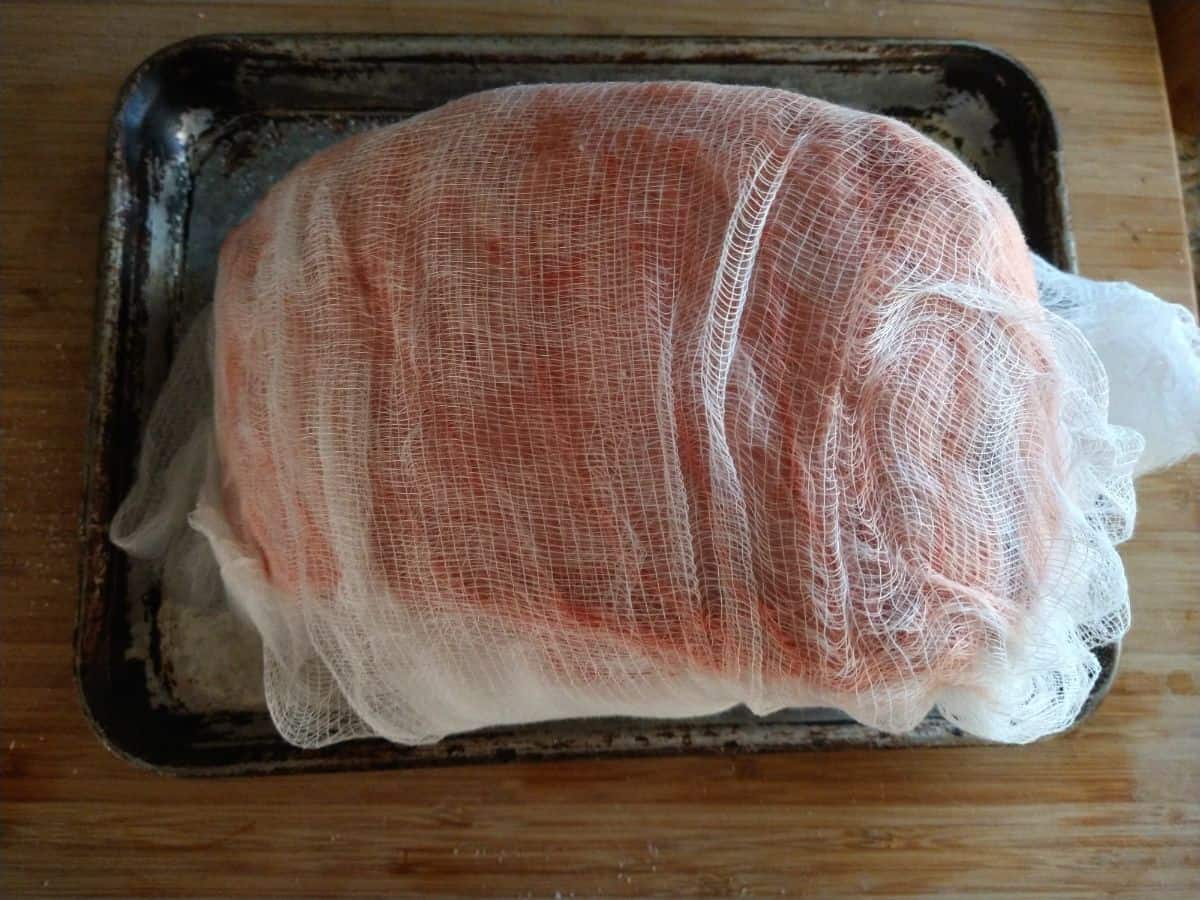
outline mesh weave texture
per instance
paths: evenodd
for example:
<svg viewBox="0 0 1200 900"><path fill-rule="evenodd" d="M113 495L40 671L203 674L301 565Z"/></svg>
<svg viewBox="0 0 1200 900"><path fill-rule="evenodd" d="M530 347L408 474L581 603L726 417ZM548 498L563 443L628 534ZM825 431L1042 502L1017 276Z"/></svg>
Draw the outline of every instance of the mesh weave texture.
<svg viewBox="0 0 1200 900"><path fill-rule="evenodd" d="M678 83L518 86L472 96L321 152L278 184L223 246L213 312L195 330L148 428L140 481L114 524L114 537L132 552L161 558L176 584L208 585L199 558L215 556L224 588L263 635L268 703L282 735L306 748L373 733L413 744L482 726L591 715L698 716L742 703L761 714L787 706L834 706L879 729L908 730L933 707L975 735L1027 742L1071 724L1099 673L1094 648L1120 637L1128 625L1127 588L1115 544L1131 534L1137 433L1108 423L1106 374L1078 329L1039 305L1033 258L1004 199L950 155L902 124L773 89Z"/></svg>

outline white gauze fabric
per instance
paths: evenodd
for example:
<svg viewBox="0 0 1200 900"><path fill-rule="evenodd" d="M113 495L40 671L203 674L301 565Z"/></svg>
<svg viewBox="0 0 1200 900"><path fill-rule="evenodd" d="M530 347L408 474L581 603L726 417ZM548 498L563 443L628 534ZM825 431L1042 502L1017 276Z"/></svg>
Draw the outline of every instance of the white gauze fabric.
<svg viewBox="0 0 1200 900"><path fill-rule="evenodd" d="M1042 304L1079 328L1100 359L1108 377L1110 401L1109 421L1138 431L1145 438L1145 448L1136 465L1135 475L1168 467L1200 450L1200 333L1195 316L1186 307L1163 300L1127 282L1096 282L1060 271L1040 257L1035 257L1035 267Z"/></svg>
<svg viewBox="0 0 1200 900"><path fill-rule="evenodd" d="M1128 626L1127 588L1115 546L1132 531L1137 433L1107 422L1108 386L1099 359L1077 328L1039 306L1034 264L1006 202L950 155L902 124L774 89L679 83L521 86L474 95L319 153L276 186L223 246L212 317L195 328L147 430L137 485L113 524L113 539L133 553L160 559L172 584L210 590L203 560L216 560L224 589L263 635L268 707L284 738L306 748L370 734L413 745L482 726L581 716L696 717L743 703L759 714L790 706L835 706L873 727L903 732L933 708L983 738L1023 742L1072 723L1100 671L1093 649L1119 638ZM1057 299L1085 295L1093 287L1038 266Z"/></svg>

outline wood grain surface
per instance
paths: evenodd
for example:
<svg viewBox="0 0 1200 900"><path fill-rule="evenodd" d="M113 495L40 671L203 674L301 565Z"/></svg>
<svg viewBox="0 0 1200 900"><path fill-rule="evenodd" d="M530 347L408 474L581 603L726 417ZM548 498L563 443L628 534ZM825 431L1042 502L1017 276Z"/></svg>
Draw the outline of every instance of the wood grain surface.
<svg viewBox="0 0 1200 900"><path fill-rule="evenodd" d="M169 41L213 31L539 32L903 36L975 39L1002 48L1030 67L1047 88L1063 129L1069 192L1082 271L1094 277L1128 278L1172 300L1194 304L1162 79L1149 10L1140 2L801 2L441 3L226 2L207 5L166 1L122 3L5 2L0 8L0 70L3 336L0 639L0 894L245 894L756 895L1045 894L1059 896L1197 896L1200 872L1200 465L1195 462L1141 482L1138 534L1124 549L1136 617L1116 686L1096 716L1076 734L1029 747L806 753L742 757L618 760L231 780L181 780L141 772L107 753L84 722L72 677L72 634L77 598L77 529L99 221L103 210L105 133L118 85L137 62Z"/></svg>

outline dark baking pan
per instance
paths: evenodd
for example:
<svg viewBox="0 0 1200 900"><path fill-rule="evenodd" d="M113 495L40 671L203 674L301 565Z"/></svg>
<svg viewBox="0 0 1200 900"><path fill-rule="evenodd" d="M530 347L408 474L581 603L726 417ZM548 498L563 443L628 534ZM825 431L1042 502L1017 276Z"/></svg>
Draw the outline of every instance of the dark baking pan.
<svg viewBox="0 0 1200 900"><path fill-rule="evenodd" d="M105 534L113 512L130 485L143 423L186 324L211 296L217 250L225 234L292 165L344 135L404 117L473 91L519 82L686 79L778 86L904 119L958 154L1009 198L1033 248L1064 268L1073 268L1055 125L1044 95L1029 74L1012 60L980 46L958 43L793 39L332 36L223 36L188 41L159 52L132 74L119 99L110 135L109 206L103 233L83 529L82 595L77 630L77 672L87 713L108 747L133 761L171 773L214 773L324 770L548 757L812 748L835 745L888 746L954 744L972 740L935 715L904 737L880 734L828 710L791 710L761 719L739 710L702 720L650 721L623 719L555 722L471 733L419 748L400 748L381 741L355 741L318 751L297 750L278 738L264 709L258 637L220 601L183 607L156 586L153 574L112 547ZM1090 710L1111 681L1117 647L1111 647Z"/></svg>

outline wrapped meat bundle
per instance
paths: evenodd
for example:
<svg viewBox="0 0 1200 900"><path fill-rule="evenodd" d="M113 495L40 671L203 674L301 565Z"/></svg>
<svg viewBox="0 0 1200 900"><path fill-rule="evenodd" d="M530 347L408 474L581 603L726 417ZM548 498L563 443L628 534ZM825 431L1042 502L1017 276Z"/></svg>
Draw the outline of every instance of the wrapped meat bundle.
<svg viewBox="0 0 1200 900"><path fill-rule="evenodd" d="M1134 507L1131 476L1141 437L1108 421L1105 372L1078 330L1039 305L1033 259L1004 200L946 152L899 123L773 89L669 83L513 87L469 97L322 152L277 185L223 246L213 312L177 365L163 403L204 407L185 428L161 406L149 429L140 479L113 532L135 554L166 556L167 575L187 583L200 556L215 555L225 589L263 635L268 705L283 736L302 747L373 734L412 744L483 726L579 716L694 716L745 704L760 714L788 706L835 706L879 729L908 730L932 708L984 738L1023 742L1068 726L1099 672L1093 649L1125 632L1129 601L1115 544L1130 535ZM185 513L207 544L175 553Z"/></svg>

